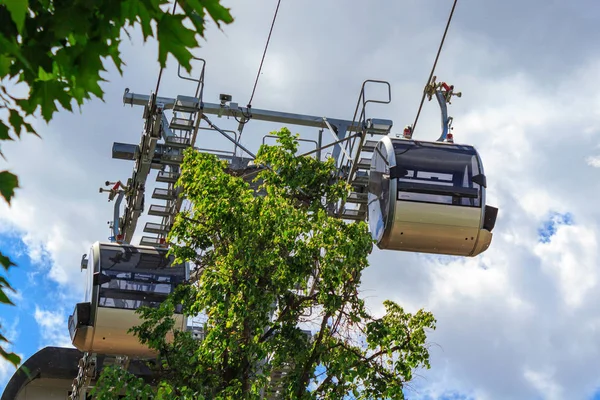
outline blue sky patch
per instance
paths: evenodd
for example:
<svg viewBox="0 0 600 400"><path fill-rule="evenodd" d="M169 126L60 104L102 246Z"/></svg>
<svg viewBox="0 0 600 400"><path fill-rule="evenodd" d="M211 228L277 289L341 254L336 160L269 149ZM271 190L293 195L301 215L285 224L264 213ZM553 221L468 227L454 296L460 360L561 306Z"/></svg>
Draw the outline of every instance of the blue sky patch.
<svg viewBox="0 0 600 400"><path fill-rule="evenodd" d="M460 393L456 391L445 391L442 395L434 397L433 396L425 395L424 397L420 395L415 395L414 391L409 390L405 390L404 392L407 400L411 400L415 399L422 400L474 400L475 398L466 394Z"/></svg>
<svg viewBox="0 0 600 400"><path fill-rule="evenodd" d="M600 400L600 387L590 398L590 400Z"/></svg>
<svg viewBox="0 0 600 400"><path fill-rule="evenodd" d="M35 318L36 310L47 310L57 313L61 303L59 296L61 289L58 284L47 277L47 272L50 266L50 260L42 256L42 261L34 264L28 255L27 248L19 236L12 234L0 234L0 247L3 253L10 257L17 266L10 269L8 273L8 279L12 286L17 290L17 294L9 293L10 297L16 305L12 306L1 305L2 332L10 335L12 340L12 351L22 356L24 361L44 346L53 344L57 337L44 337ZM7 375L0 376L0 393L3 392L6 384L15 371L11 368ZM56 331L64 331L68 336L68 329L65 322L64 326L56 326Z"/></svg>
<svg viewBox="0 0 600 400"><path fill-rule="evenodd" d="M555 234L557 230L560 225L573 225L573 217L571 213L566 213L562 214L557 212L551 212L547 220L542 223L541 227L538 228L538 236L539 242L544 243L548 243Z"/></svg>

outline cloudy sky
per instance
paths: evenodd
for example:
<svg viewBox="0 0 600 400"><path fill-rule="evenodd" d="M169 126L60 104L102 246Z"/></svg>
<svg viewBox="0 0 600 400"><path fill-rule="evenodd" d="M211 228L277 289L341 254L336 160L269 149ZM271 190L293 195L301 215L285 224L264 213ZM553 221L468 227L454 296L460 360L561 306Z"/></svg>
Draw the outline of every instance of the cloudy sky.
<svg viewBox="0 0 600 400"><path fill-rule="evenodd" d="M456 141L476 145L483 159L488 179L488 203L501 208L491 249L473 260L376 250L363 280L364 293L374 311L389 297L412 311L423 308L433 311L438 321L437 330L430 335L432 370L422 371L407 392L408 399L592 399L599 395L600 315L600 249L600 212L596 204L600 189L600 96L594 86L600 66L598 53L600 5L591 0L572 2L549 0L516 1L460 0L435 75L455 85L464 95L452 104ZM140 108L123 107L121 97L125 88L147 95L157 85L156 42L143 43L136 34L133 42L122 45L127 65L123 77L110 68L105 86L106 102L90 101L80 113L61 112L49 125L36 124L43 140L32 137L2 147L9 162L0 161L0 170L9 167L19 174L21 187L11 209L0 204L0 248L15 257L20 267L11 272L11 281L18 289L18 307L1 309L1 324L20 354L27 357L43 346L69 344L66 317L84 294L78 260L93 241L106 240L113 206L98 190L105 180L128 179L133 165L129 162L111 159L112 142L138 143L143 125ZM393 119L396 133L413 120L451 6L452 0L357 1L353 0L283 0L253 105L259 108L351 119L361 83L366 79L384 79L392 84L392 103L369 110L371 117ZM195 54L207 60L205 101L218 102L218 93L228 93L243 106L248 102L276 0L228 1L236 22L220 31L211 25L205 43ZM426 101L415 136L432 140L439 136L439 111L436 103ZM193 94L194 88L178 78L175 62L164 73L159 95ZM249 123L242 141L254 149L264 134L280 126ZM210 131L198 136L198 147L223 146ZM0 361L0 391L14 370ZM231 121L218 120L224 128L233 128Z"/></svg>

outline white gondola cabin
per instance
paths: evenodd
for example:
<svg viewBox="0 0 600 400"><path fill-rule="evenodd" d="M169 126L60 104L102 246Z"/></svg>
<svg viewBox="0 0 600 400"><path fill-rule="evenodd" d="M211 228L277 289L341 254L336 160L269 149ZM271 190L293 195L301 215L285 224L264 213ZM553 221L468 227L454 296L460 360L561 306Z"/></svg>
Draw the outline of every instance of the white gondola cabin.
<svg viewBox="0 0 600 400"><path fill-rule="evenodd" d="M128 356L134 358L143 358L155 356L154 352L140 343L138 338L127 331L131 328L141 324L140 316L134 312L141 306L158 307L175 288L189 278L189 269L187 265L173 265L173 256L167 257L167 250L151 247L112 243L97 243L92 246L88 258L82 257L82 269L87 269L88 277L84 302L77 304L74 313L69 318L69 331L73 345L81 351L86 352ZM176 329L185 330L187 322L185 317L180 313L175 313Z"/></svg>
<svg viewBox="0 0 600 400"><path fill-rule="evenodd" d="M487 250L491 242L498 209L485 204L486 181L481 160L475 148L471 146L438 142L431 142L383 137L377 145L371 163L368 200L368 215L371 234L381 249L463 256L475 256Z"/></svg>

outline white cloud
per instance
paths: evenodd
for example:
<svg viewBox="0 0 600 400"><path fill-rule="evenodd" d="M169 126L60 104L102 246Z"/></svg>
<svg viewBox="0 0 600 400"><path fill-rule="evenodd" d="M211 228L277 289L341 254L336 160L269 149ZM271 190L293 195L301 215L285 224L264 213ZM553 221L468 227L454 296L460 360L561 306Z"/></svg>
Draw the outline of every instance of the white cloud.
<svg viewBox="0 0 600 400"><path fill-rule="evenodd" d="M67 322L63 310L56 310L54 311L41 309L36 305L34 317L40 329L41 343L41 347L48 346L73 347L68 333Z"/></svg>
<svg viewBox="0 0 600 400"><path fill-rule="evenodd" d="M586 163L591 166L596 168L600 168L600 156L590 156L586 158Z"/></svg>
<svg viewBox="0 0 600 400"><path fill-rule="evenodd" d="M14 292L11 291L9 294L9 297L13 303L18 304L22 302L24 298L23 296L23 292L17 289L16 288Z"/></svg>
<svg viewBox="0 0 600 400"><path fill-rule="evenodd" d="M539 372L527 368L524 372L524 376L539 393L538 394L549 400L557 400L565 398L563 388L556 384L555 372Z"/></svg>
<svg viewBox="0 0 600 400"><path fill-rule="evenodd" d="M541 260L542 268L555 282L561 293L565 304L570 307L579 307L586 300L587 296L598 285L599 264L600 258L598 252L597 238L594 229L581 226L560 226L551 240L547 243L540 243L534 248L534 252Z"/></svg>

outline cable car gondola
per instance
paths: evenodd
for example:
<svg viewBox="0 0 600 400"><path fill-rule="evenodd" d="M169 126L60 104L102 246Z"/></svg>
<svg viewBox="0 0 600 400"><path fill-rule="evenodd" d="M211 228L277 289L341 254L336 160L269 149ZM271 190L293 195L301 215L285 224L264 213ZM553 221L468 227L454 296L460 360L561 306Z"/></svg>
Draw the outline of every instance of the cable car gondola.
<svg viewBox="0 0 600 400"><path fill-rule="evenodd" d="M463 256L475 256L487 250L491 242L498 209L485 204L486 179L479 154L473 146L441 142L433 142L383 137L378 143L371 161L368 200L369 227L373 238L381 249Z"/></svg>
<svg viewBox="0 0 600 400"><path fill-rule="evenodd" d="M146 246L134 246L126 244L96 242L91 248L88 258L82 257L81 269L87 269L88 275L85 297L85 301L76 305L74 313L69 317L68 326L73 345L81 351L85 352L128 356L134 358L143 358L155 356L153 351L140 343L137 337L127 331L131 328L141 324L140 316L135 311L142 306L158 307L175 288L189 278L189 268L187 264L173 265L173 256L167 257L167 250ZM175 329L185 330L188 322L179 309L175 316Z"/></svg>

